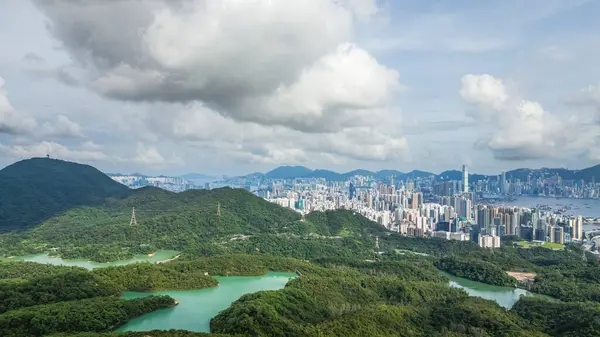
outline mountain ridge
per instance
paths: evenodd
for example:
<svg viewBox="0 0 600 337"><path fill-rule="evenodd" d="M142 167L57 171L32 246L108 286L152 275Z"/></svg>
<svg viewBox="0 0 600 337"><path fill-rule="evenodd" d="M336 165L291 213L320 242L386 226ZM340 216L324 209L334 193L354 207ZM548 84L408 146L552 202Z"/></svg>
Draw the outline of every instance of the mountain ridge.
<svg viewBox="0 0 600 337"><path fill-rule="evenodd" d="M283 165L265 173L254 173L242 176L241 177L253 178L262 177L270 179L316 178L322 178L333 181L344 181L355 175L371 176L381 179L389 178L393 177L398 180L433 177L437 180L462 180L462 172L458 170L447 170L437 174L428 171L414 170L407 172L403 172L392 169L385 169L376 171L372 171L363 169L356 169L348 172L342 173L326 169L311 169L304 166L289 166ZM573 170L562 168L541 168L537 169L525 168L519 168L507 171L506 172L507 179L514 179L527 180L528 175L534 173L543 173L546 175L554 175L558 174L563 180L577 180L582 179L589 183L596 178L600 179L600 164L586 168ZM474 173L469 173L469 181L475 181L484 180L491 177L497 177L501 174L490 175Z"/></svg>

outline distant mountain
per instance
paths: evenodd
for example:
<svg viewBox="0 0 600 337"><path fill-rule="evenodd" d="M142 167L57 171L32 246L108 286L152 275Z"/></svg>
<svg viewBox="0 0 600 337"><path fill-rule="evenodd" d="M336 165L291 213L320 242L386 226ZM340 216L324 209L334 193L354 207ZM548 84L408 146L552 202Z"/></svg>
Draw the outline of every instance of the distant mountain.
<svg viewBox="0 0 600 337"><path fill-rule="evenodd" d="M437 176L435 174L430 172L417 170L413 170L405 174L405 176L412 179L419 178L425 178L433 176Z"/></svg>
<svg viewBox="0 0 600 337"><path fill-rule="evenodd" d="M358 169L345 173L341 173L324 169L318 169L312 170L303 166L280 166L262 175L266 178L273 179L311 178L322 178L331 181L344 181L353 176L359 175L364 176L374 176L381 178L395 176L399 179L402 179L405 175L405 173L395 170L383 170L376 172L363 169ZM252 177L256 177L257 173L253 173ZM247 175L243 177L250 177L251 175Z"/></svg>
<svg viewBox="0 0 600 337"><path fill-rule="evenodd" d="M593 180L597 182L600 182L600 165L596 165L588 168L577 171L574 172L574 178L577 179L583 179L586 181L591 181Z"/></svg>
<svg viewBox="0 0 600 337"><path fill-rule="evenodd" d="M329 181L342 181L347 179L345 175L343 174L328 170L321 169L317 169L308 174L309 175L304 176L304 178L323 178Z"/></svg>
<svg viewBox="0 0 600 337"><path fill-rule="evenodd" d="M393 176L397 178L397 179L401 179L405 177L406 173L395 170L381 170L376 172L376 176L380 178L392 177Z"/></svg>
<svg viewBox="0 0 600 337"><path fill-rule="evenodd" d="M382 170L375 172L363 169L359 169L344 173L323 169L312 170L303 166L281 166L265 174L255 173L251 177L256 177L261 175L266 178L275 179L310 178L323 178L330 181L344 181L355 175L370 176L380 179L384 179L394 176L396 181L408 179L425 178L433 177L437 180L462 180L462 172L458 170L449 170L436 174L426 171L414 170L406 173L395 170ZM582 170L572 170L561 168L545 168L535 169L523 168L512 170L506 172L507 179L519 179L523 181L527 180L528 176L535 175L554 176L558 174L563 180L577 180L582 179L590 183L593 177L600 182L600 165L596 165ZM469 182L475 182L489 178L496 179L501 173L494 175L486 175L473 173L469 175Z"/></svg>
<svg viewBox="0 0 600 337"><path fill-rule="evenodd" d="M303 166L280 166L266 173L265 177L272 179L286 179L304 177L310 174L313 171Z"/></svg>
<svg viewBox="0 0 600 337"><path fill-rule="evenodd" d="M457 170L449 170L443 172L436 176L437 181L438 180L442 180L446 181L451 180L462 180L462 172ZM488 177L487 175L475 174L469 174L469 182L476 182L478 181L487 179Z"/></svg>
<svg viewBox="0 0 600 337"><path fill-rule="evenodd" d="M34 158L17 162L0 170L0 232L5 232L30 228L49 218L76 206L85 205L91 205L103 202L106 198L127 196L131 191L129 188L117 182L98 170L90 166L55 159L43 158Z"/></svg>
<svg viewBox="0 0 600 337"><path fill-rule="evenodd" d="M344 175L349 177L358 175L365 176L373 176L377 174L374 172L362 169L358 169L345 173Z"/></svg>

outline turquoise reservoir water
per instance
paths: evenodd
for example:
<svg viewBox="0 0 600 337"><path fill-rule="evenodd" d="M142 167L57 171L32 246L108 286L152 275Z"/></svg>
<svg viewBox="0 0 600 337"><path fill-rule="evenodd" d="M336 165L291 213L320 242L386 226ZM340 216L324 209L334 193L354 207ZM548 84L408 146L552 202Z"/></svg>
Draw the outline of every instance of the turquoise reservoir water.
<svg viewBox="0 0 600 337"><path fill-rule="evenodd" d="M216 277L220 284L218 287L198 290L180 291L165 291L150 293L127 292L122 296L126 299L130 299L155 295L168 295L180 302L179 306L150 313L132 320L120 327L117 331L147 331L157 329L165 330L172 329L181 329L199 332L209 332L210 319L229 306L236 300L245 294L265 290L275 290L282 289L288 281L297 275L289 273L276 273L272 272L262 276L244 277ZM442 272L450 281L451 286L465 289L469 295L495 301L505 308L511 308L521 295L530 296L545 296L534 294L522 289L495 286L458 277ZM85 260L65 260L43 254L15 257L11 259L1 259L5 261L28 261L49 264L78 266L90 269L144 262L153 262L169 260L177 256L178 251L158 251L152 256L140 255L132 259L105 263L98 263Z"/></svg>
<svg viewBox="0 0 600 337"><path fill-rule="evenodd" d="M174 258L180 252L169 250L156 251L153 256L139 255L131 259L104 263L92 262L92 261L76 259L72 260L65 260L59 257L51 257L46 253L33 255L21 256L10 258L2 258L1 261L22 261L35 262L44 264L48 264L72 266L77 266L89 269L101 268L105 267L131 264L133 263L146 262L155 263L153 262L163 261Z"/></svg>
<svg viewBox="0 0 600 337"><path fill-rule="evenodd" d="M446 277L450 279L450 286L464 289L470 296L475 296L494 301L503 307L509 309L519 300L520 296L532 296L550 298L550 297L532 293L526 290L518 288L504 287L496 286L469 280L467 279L454 276L445 272L442 272Z"/></svg>
<svg viewBox="0 0 600 337"><path fill-rule="evenodd" d="M176 307L156 311L134 319L117 329L118 332L131 331L147 331L157 329L165 330L174 329L181 329L199 332L210 332L210 320L221 311L227 308L236 300L245 294L265 290L275 290L282 289L289 280L297 275L296 274L271 272L265 275L254 277L216 277L220 284L218 287L198 290L184 291L163 291L150 293L128 292L124 294L124 299L130 299L155 295L169 295L180 303Z"/></svg>

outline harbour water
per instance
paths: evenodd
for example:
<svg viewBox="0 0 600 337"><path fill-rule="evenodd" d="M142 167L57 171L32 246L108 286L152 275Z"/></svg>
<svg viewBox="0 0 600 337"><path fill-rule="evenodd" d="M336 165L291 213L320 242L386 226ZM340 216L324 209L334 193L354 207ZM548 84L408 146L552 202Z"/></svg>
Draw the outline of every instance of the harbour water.
<svg viewBox="0 0 600 337"><path fill-rule="evenodd" d="M128 292L124 294L124 299L130 299L155 295L168 295L178 301L179 305L172 308L165 309L150 313L134 319L117 329L118 332L131 331L147 331L157 329L165 330L172 329L181 329L198 332L210 332L210 320L221 311L227 308L236 300L245 294L266 290L281 290L290 279L296 277L296 274L270 272L263 276L249 277L216 277L219 282L219 287L198 290L180 291L165 291L150 293Z"/></svg>
<svg viewBox="0 0 600 337"><path fill-rule="evenodd" d="M544 197L520 196L514 200L501 202L501 204L509 206L526 207L530 208L535 207L538 205L546 205L551 207L554 209L559 209L567 206L571 209L566 210L563 214L570 215L580 215L584 217L589 217L596 218L600 217L600 199L584 199L564 198Z"/></svg>

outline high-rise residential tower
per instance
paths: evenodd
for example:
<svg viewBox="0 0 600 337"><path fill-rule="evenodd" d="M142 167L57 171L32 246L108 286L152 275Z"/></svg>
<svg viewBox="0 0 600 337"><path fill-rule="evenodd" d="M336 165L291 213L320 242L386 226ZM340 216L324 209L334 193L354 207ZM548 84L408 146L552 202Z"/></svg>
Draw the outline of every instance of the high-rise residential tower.
<svg viewBox="0 0 600 337"><path fill-rule="evenodd" d="M502 173L500 179L500 191L502 195L507 194L507 187L506 175L506 171L502 171Z"/></svg>
<svg viewBox="0 0 600 337"><path fill-rule="evenodd" d="M583 217L581 216L577 216L575 219L575 220L572 237L573 237L573 239L583 240Z"/></svg>
<svg viewBox="0 0 600 337"><path fill-rule="evenodd" d="M468 181L468 169L467 165L463 165L462 167L463 181L463 191L464 193L468 193L469 186Z"/></svg>

